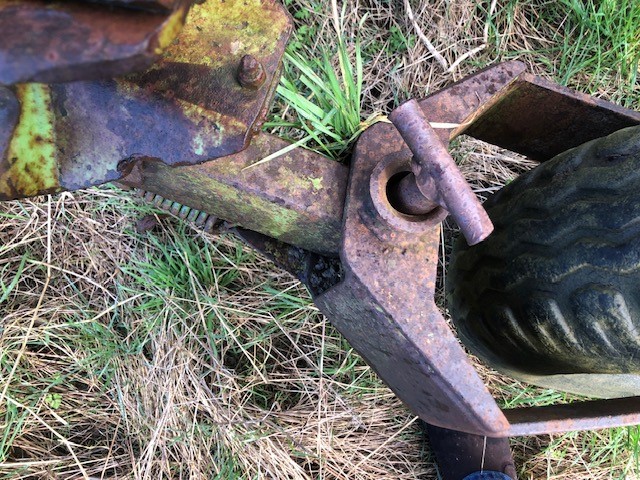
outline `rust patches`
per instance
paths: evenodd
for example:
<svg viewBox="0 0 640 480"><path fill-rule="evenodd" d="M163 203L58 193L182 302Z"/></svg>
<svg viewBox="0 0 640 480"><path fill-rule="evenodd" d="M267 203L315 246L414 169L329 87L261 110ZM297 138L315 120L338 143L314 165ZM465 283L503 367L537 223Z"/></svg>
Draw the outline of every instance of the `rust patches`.
<svg viewBox="0 0 640 480"><path fill-rule="evenodd" d="M262 66L258 60L251 55L245 55L241 58L238 70L237 78L242 87L255 89L260 88L264 83L266 79L266 75Z"/></svg>
<svg viewBox="0 0 640 480"><path fill-rule="evenodd" d="M427 200L417 187L415 177L411 172L409 159L402 156L390 155L383 159L372 172L370 180L370 195L377 214L391 227L403 231L418 234L431 230L438 225L449 213L441 207ZM403 174L407 174L405 179L409 179L408 185L395 180Z"/></svg>
<svg viewBox="0 0 640 480"><path fill-rule="evenodd" d="M148 11L87 4L78 2L35 0L4 0L0 5L0 31L3 39L0 45L0 84L7 85L26 82L53 83L111 77L147 68L158 59L158 54L169 45L179 32L192 0L180 0L172 4L173 11Z"/></svg>
<svg viewBox="0 0 640 480"><path fill-rule="evenodd" d="M469 245L474 245L485 239L493 230L493 226L486 212L457 167L447 149L433 128L416 100L410 100L393 111L389 117L413 153L412 168L416 178L417 186L425 197L433 201L439 201L441 206L450 212L460 227Z"/></svg>
<svg viewBox="0 0 640 480"><path fill-rule="evenodd" d="M451 139L460 134L468 123L472 123L477 116L482 112L486 104L526 71L526 66L520 61L511 61L488 67L446 88L435 93L420 101L420 105L425 112L429 112L429 117L435 121L454 124L460 124L460 126L447 129L438 129L437 133L445 144Z"/></svg>
<svg viewBox="0 0 640 480"><path fill-rule="evenodd" d="M170 168L157 161L139 161L133 166L130 161L122 167L131 173L121 181L130 186L153 192L180 203L296 246L320 253L337 253L340 242L342 216L348 172L346 167L310 151L298 149L278 157L269 162L249 168L254 162L288 146L288 142L266 134L258 134L248 148L237 154L196 165Z"/></svg>
<svg viewBox="0 0 640 480"><path fill-rule="evenodd" d="M609 102L576 92L530 74L524 74L502 91L477 114L474 122L464 127L461 132L482 140L527 156L535 160L545 161L566 150L624 128L640 124L640 112L629 110Z"/></svg>
<svg viewBox="0 0 640 480"><path fill-rule="evenodd" d="M6 165L8 161L6 157L7 150L9 146L12 137L20 115L20 104L13 91L7 88L0 86L0 174L7 168Z"/></svg>
<svg viewBox="0 0 640 480"><path fill-rule="evenodd" d="M413 412L432 425L485 436L525 435L632 424L639 421L637 398L553 407L501 411L489 394L435 305L433 299L438 258L438 226L426 228L425 219L415 214L413 220L425 225L424 229L402 228L410 219L397 215L393 222L382 217L380 203L390 203L378 181L385 178L376 172L387 167L407 168L411 153L396 130L389 124L377 124L366 131L359 139L353 158L345 214L341 257L345 271L344 280L315 299L316 303L354 347ZM409 135L409 143L417 143L416 156L423 157L421 149L447 142L449 138L464 131L490 138L500 146L508 142L523 150L542 145L546 148L569 148L575 137L561 139L556 123L548 121L564 115L571 120L585 114L586 134L600 136L615 126L637 121L638 113L578 95L525 74L521 64L507 64L484 71L422 101L421 106L434 122L463 123L460 127L438 131L439 140L431 130L425 135ZM519 90L526 102L515 103L512 90ZM551 130L552 143L545 145L545 137L536 135ZM436 165L431 169L441 176L447 167ZM510 125L518 126L518 136L507 133ZM439 191L432 198L450 204ZM539 100L544 91L551 92L548 100ZM545 108L544 112L534 112L534 104ZM531 109L514 108L528 103ZM533 117L531 132L526 129Z"/></svg>
<svg viewBox="0 0 640 480"><path fill-rule="evenodd" d="M279 3L272 0L228 0L224 1L207 1L200 5L194 5L188 15L185 27L174 44L168 48L164 58L168 61L186 63L197 65L206 65L211 68L218 68L228 63L229 59L234 59L234 70L243 55L250 54L259 59L263 59L278 49L282 38L287 38L291 31L291 20Z"/></svg>
<svg viewBox="0 0 640 480"><path fill-rule="evenodd" d="M506 410L505 413L510 422L510 427L507 433L510 436L535 435L559 433L570 431L589 430L636 425L640 424L640 397L627 397L614 399L597 400L539 407L530 407Z"/></svg>
<svg viewBox="0 0 640 480"><path fill-rule="evenodd" d="M20 103L20 112L18 121L5 154L5 167L0 173L0 199L8 199L56 191L60 189L55 143L55 121L51 106L51 92L48 86L40 84L26 84L16 86L16 96Z"/></svg>
<svg viewBox="0 0 640 480"><path fill-rule="evenodd" d="M292 24L285 10L274 0L244 2L231 0L224 2L213 1L192 7L185 26L175 42L169 46L163 58L147 71L115 81L56 85L56 103L60 117L58 136L60 149L64 151L61 168L63 185L67 188L76 188L118 179L122 175L117 169L118 162L133 155L157 158L168 165L189 165L232 154L246 148L250 139L259 129L277 84L280 63ZM246 51L252 52L263 67L266 78L264 87L258 90L243 89L236 80L238 63Z"/></svg>
<svg viewBox="0 0 640 480"><path fill-rule="evenodd" d="M435 280L437 272L440 226L431 224L420 230L403 229L384 220L372 203L372 196L383 195L384 189L371 190L372 178L379 167L403 159L407 164L411 154L393 125L380 123L362 133L353 156L344 222L341 257L345 272L345 280L314 299L316 304L385 382L412 411L430 424L478 434L502 434L509 424L468 360L465 353L434 303Z"/></svg>
<svg viewBox="0 0 640 480"><path fill-rule="evenodd" d="M181 22L181 13L190 4L190 0L177 0L172 14L114 8L108 10L117 16L99 16L101 7L62 2L5 0L0 6L0 26L10 24L10 13L25 15L29 20L46 5L41 24L36 25L36 33L58 18L62 23L55 28L63 29L77 22L87 27L86 31L72 29L79 37L57 37L54 30L46 35L57 40L42 50L35 49L34 65L11 49L11 44L0 46L14 52L7 61L17 68L0 69L0 84L3 71L14 78L44 78L69 79L49 64L40 64L42 55L51 57L59 65L68 65L70 74L82 76L86 58L98 61L91 68L112 75L114 70L99 70L100 52L87 50L79 57L72 51L84 35L103 46L101 34L114 44L144 38L145 46L168 46L163 58L146 71L117 79L52 84L51 89L59 178L63 189L76 189L120 179L124 172L118 169L119 162L132 156L153 158L172 166L196 164L211 159L230 155L246 148L253 135L259 130L277 85L281 60L292 23L286 11L276 0L245 0L211 1L192 7L187 24L173 43L173 33L158 36L158 31L173 32ZM239 61L245 55L253 55L264 69L265 81L263 87L256 90L241 87L236 78ZM45 190L12 189L14 196L34 195ZM137 29L132 38L126 27L134 24ZM63 39L67 39L70 50L59 49ZM35 135L31 140L34 148L41 148ZM12 24L7 32L20 33ZM151 24L162 29L144 30ZM41 184L48 191L52 182ZM107 30L94 29L103 24Z"/></svg>
<svg viewBox="0 0 640 480"><path fill-rule="evenodd" d="M178 1L166 0L179 5L180 6L170 14L164 22L162 28L157 33L155 40L156 44L153 52L158 55L161 54L163 50L170 46L183 27L186 14L191 4L191 0L182 0Z"/></svg>

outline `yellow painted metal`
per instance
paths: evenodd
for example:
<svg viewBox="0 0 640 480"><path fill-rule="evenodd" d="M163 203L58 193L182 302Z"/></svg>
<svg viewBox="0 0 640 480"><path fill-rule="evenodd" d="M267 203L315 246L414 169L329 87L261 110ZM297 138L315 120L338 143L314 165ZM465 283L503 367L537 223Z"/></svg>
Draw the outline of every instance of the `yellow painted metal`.
<svg viewBox="0 0 640 480"><path fill-rule="evenodd" d="M0 196L27 196L39 193L54 192L60 189L59 176L56 157L56 147L54 121L54 116L51 106L51 94L49 86L42 84L25 84L16 86L16 95L21 105L20 116L9 145L6 157L9 167L0 173Z"/></svg>

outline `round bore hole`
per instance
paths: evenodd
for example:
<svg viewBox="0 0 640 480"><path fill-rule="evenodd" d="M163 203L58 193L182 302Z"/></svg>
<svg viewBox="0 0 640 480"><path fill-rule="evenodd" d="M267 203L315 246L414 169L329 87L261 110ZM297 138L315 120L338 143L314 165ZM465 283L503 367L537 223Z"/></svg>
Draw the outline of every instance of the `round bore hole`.
<svg viewBox="0 0 640 480"><path fill-rule="evenodd" d="M413 192L402 183L412 184L404 181L413 175L410 168L410 161L405 158L392 157L383 159L372 172L370 183L371 198L378 214L391 226L413 233L420 233L442 221L447 214L445 210L438 206L433 206L419 191L413 181Z"/></svg>
<svg viewBox="0 0 640 480"><path fill-rule="evenodd" d="M411 216L421 217L429 214L439 207L438 205L431 201L422 194L417 185L413 172L401 171L391 176L387 183L386 192L388 200L391 206L400 213Z"/></svg>

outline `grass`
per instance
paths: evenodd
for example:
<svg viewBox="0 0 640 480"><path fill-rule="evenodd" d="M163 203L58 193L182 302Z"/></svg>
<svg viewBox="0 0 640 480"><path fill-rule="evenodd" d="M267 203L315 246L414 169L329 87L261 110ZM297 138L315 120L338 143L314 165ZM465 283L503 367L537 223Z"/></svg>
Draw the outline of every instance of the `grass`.
<svg viewBox="0 0 640 480"><path fill-rule="evenodd" d="M590 92L597 92L598 86L611 77L619 77L620 81L628 86L633 86L636 82L640 57L640 37L637 32L640 21L640 9L636 3L629 0L606 0L601 2L569 0L562 0L556 8L555 17L565 17L558 31L564 34L564 38L557 75L560 81L566 84L577 74L590 77L586 87Z"/></svg>
<svg viewBox="0 0 640 480"><path fill-rule="evenodd" d="M293 41L285 52L284 61L285 68L280 83L277 88L277 95L297 114L292 122L279 117L267 123L266 128L286 128L292 136L296 136L296 131L303 133L302 137L295 142L296 146L305 146L337 160L342 160L361 132L381 118L380 114L372 114L366 119L362 119L363 62L361 44L357 38L349 50L346 39L338 34L337 47L326 46L312 53L299 39ZM308 34L309 30L302 29L302 39ZM337 64L332 60L337 57ZM351 50L353 59L349 54Z"/></svg>
<svg viewBox="0 0 640 480"><path fill-rule="evenodd" d="M502 6L491 26L496 49L508 57L525 55L551 75L557 82L590 94L611 99L628 107L633 107L638 95L638 63L640 59L640 35L637 28L640 23L640 5L633 0L582 0L536 1L525 2L517 0L511 0ZM530 32L526 35L521 35L522 31Z"/></svg>
<svg viewBox="0 0 640 480"><path fill-rule="evenodd" d="M228 235L205 235L171 216L158 218L158 226L143 234L135 232L138 218L160 213L128 193L108 186L90 191L0 204L0 398L0 479L70 478L369 479L438 479L417 422L318 311L301 285ZM338 160L346 159L358 134L406 98L423 96L499 59L520 58L535 72L594 95L638 107L639 4L631 0L508 0L491 9L491 2L429 0L411 3L416 22L450 66L462 59L451 72L445 72L421 39L402 6L385 0L345 3L337 7L315 0L286 0L298 28L286 54L283 77L267 128ZM511 439L522 478L576 479L638 478L640 429L636 427L593 432ZM532 162L474 140L461 137L453 150L462 170L480 195L488 194L533 166ZM547 404L566 400L566 395L513 382L477 364L492 392L504 406Z"/></svg>

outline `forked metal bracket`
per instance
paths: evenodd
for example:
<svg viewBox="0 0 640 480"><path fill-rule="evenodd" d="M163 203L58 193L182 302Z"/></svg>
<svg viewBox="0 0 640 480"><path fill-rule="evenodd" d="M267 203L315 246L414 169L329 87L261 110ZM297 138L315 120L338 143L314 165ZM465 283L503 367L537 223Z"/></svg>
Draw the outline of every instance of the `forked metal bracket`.
<svg viewBox="0 0 640 480"><path fill-rule="evenodd" d="M429 212L402 213L390 205L388 183L411 169L411 152L394 126L382 122L366 130L359 140L349 169L313 152L291 149L267 162L255 162L288 146L288 142L263 134L255 134L275 88L281 58L291 24L285 12L271 1L262 3L262 13L251 20L270 32L268 46L257 43L242 21L237 27L246 34L245 51L222 56L223 64L205 63L201 54L208 44L233 48L226 37L214 42L215 33L197 24L204 18L226 18L227 11L197 16L212 4L194 7L191 20L176 45L196 45L196 50L169 47L164 58L148 71L117 80L83 81L49 86L37 84L0 89L0 200L75 189L115 180L157 194L250 229L241 233L253 244L296 273L308 285L321 309L410 409L430 424L475 434L499 437L640 424L640 398L627 398L502 411L486 389L434 302L441 220L451 206L451 197L432 199L440 206ZM484 70L418 102L429 121L456 125L436 132L445 147L456 135L465 134L541 161L582 143L640 123L640 113L566 89L525 72L521 62L508 62ZM247 74L257 60L265 70L259 76ZM417 177L422 193L430 179ZM257 79L263 88L255 89L252 82ZM30 128L30 124L44 126L42 131ZM405 197L415 199L415 188Z"/></svg>
<svg viewBox="0 0 640 480"><path fill-rule="evenodd" d="M342 275L331 288L316 289L307 282L314 267L313 260L293 270L309 284L316 304L381 377L415 414L428 423L449 429L493 437L527 435L640 424L640 397L581 402L562 405L501 410L483 383L434 301L440 233L440 215L408 215L396 210L389 201L388 184L394 176L411 171L411 152L394 126L380 123L370 128L359 139L352 159L343 224L341 252ZM523 64L511 62L487 69L420 102L424 114L433 122L459 124L459 127L438 131L442 141L447 143L456 136L463 133L542 161L570 148L628 126L640 124L640 114L569 90L526 73ZM280 263L286 263L288 247L270 240L268 253L279 252ZM264 251L264 240L256 244Z"/></svg>

